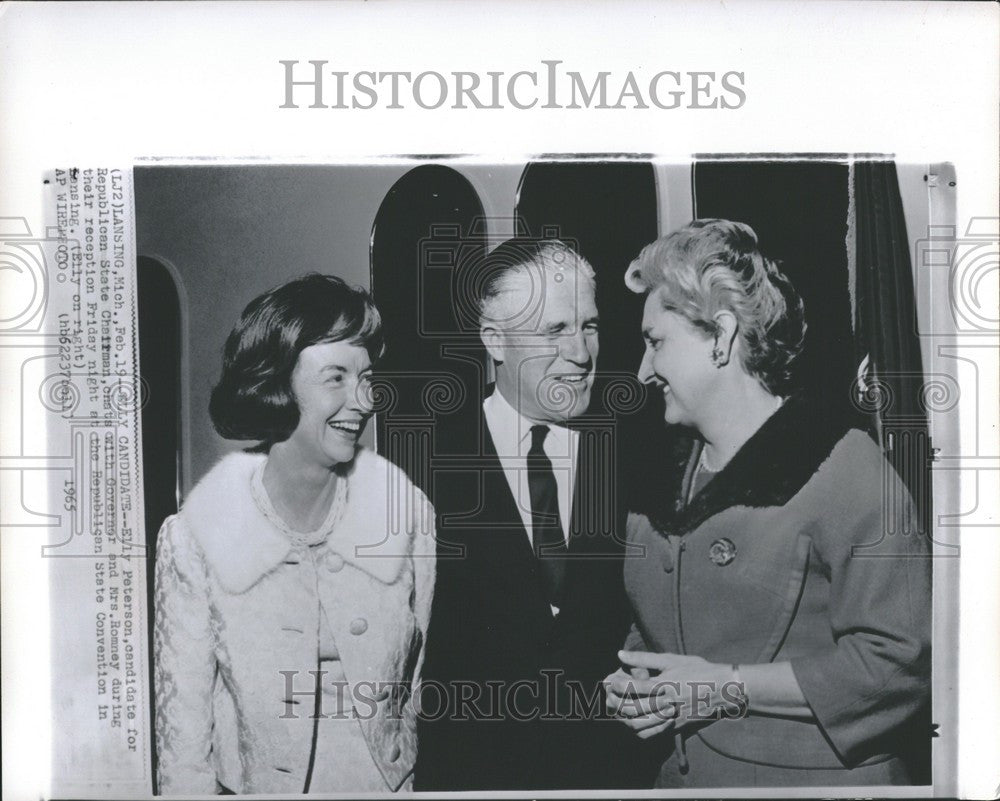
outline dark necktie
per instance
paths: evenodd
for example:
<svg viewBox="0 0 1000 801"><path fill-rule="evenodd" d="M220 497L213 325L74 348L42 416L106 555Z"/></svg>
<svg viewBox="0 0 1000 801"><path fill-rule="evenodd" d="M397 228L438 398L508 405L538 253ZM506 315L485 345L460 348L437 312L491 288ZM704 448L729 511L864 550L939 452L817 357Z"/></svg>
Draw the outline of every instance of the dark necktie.
<svg viewBox="0 0 1000 801"><path fill-rule="evenodd" d="M549 432L548 426L538 425L531 428L532 440L527 459L529 489L531 505L533 542L550 604L560 607L565 576L567 549L559 513L557 485L551 463L543 448L544 441Z"/></svg>

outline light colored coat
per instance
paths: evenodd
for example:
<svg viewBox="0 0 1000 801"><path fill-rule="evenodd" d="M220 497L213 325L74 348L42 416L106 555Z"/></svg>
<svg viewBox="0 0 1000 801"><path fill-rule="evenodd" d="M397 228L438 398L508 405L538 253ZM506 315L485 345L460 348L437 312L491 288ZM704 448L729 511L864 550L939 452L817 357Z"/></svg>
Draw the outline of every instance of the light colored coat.
<svg viewBox="0 0 1000 801"><path fill-rule="evenodd" d="M252 475L266 457L241 453L227 455L193 490L179 514L166 520L159 535L156 563L154 650L159 791L168 794L216 793L217 783L240 793L302 793L308 768L313 732L313 674L317 670L321 608L326 612L369 750L389 789L396 790L409 779L416 753L416 702L434 582L434 517L429 503L398 468L372 452L360 449L348 476L345 512L321 546L295 545L260 509L251 492Z"/></svg>

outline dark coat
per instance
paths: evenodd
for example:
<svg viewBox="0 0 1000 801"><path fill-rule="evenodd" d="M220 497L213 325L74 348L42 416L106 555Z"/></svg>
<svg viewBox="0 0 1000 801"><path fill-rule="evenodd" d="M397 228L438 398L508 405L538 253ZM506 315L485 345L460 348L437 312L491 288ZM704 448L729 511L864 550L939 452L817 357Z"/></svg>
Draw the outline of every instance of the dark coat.
<svg viewBox="0 0 1000 801"><path fill-rule="evenodd" d="M615 448L610 444L608 424L582 425L569 546L566 598L555 620L543 590L537 562L482 414L474 424L439 425L436 435L431 489L438 522L438 576L424 668L425 691L415 781L416 790L517 789L617 786L627 781L614 771L621 760L608 750L630 745L613 720L542 720L543 716L558 718L571 708L566 682L575 679L594 706L589 714L583 706L576 709L587 718L604 712L599 682L618 665L616 654L627 632L628 616L622 573L625 513L615 493ZM493 720L454 720L461 714L455 682L464 682L466 697L477 694L481 708L495 712ZM514 690L519 682L542 688L538 694L524 688L516 694L516 710L484 699Z"/></svg>
<svg viewBox="0 0 1000 801"><path fill-rule="evenodd" d="M864 432L846 426L818 427L810 404L800 396L788 400L688 505L684 500L699 452L694 442L679 440L658 481L659 492L647 491L628 520L629 543L646 548L645 558L627 560L624 574L635 621L628 645L636 649L697 655L716 663L762 663L788 660L817 721L805 722L756 715L712 723L695 734L716 753L742 761L787 768L849 769L877 764L885 766L884 782L900 775L900 756L910 748L908 728L930 701L931 566L928 537L917 530L912 500L876 445ZM719 552L720 541L735 556L727 565ZM865 783L872 783L872 771L865 769Z"/></svg>

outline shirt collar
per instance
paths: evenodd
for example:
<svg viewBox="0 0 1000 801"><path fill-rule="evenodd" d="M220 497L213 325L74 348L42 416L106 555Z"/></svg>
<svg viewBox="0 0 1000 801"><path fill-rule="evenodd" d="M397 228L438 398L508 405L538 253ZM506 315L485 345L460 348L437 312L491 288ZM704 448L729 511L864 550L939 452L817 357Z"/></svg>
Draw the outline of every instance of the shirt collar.
<svg viewBox="0 0 1000 801"><path fill-rule="evenodd" d="M571 446L575 433L566 427L552 423L537 423L528 419L516 410L497 388L485 399L483 406L484 412L498 455L503 457L526 456L530 447L532 426L539 424L548 425L550 432L546 439L545 451L552 457L562 457L569 458L571 454Z"/></svg>

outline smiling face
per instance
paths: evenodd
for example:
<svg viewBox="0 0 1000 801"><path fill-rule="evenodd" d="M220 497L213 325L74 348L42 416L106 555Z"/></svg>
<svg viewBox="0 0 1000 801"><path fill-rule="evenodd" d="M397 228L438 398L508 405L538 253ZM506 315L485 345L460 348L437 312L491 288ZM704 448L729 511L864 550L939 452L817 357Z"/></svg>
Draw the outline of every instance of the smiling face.
<svg viewBox="0 0 1000 801"><path fill-rule="evenodd" d="M291 387L299 412L299 422L287 442L307 460L327 468L350 461L354 458L357 441L371 413L370 401L364 384L370 376L371 364L368 352L361 346L342 341L311 345L301 350L291 378Z"/></svg>
<svg viewBox="0 0 1000 801"><path fill-rule="evenodd" d="M699 429L699 421L714 394L714 388L719 379L719 371L712 362L712 350L715 345L714 338L692 324L680 314L663 309L659 293L655 291L649 294L645 304L642 325L646 348L638 375L639 381L661 388L665 403L664 417L667 423L684 425Z"/></svg>
<svg viewBox="0 0 1000 801"><path fill-rule="evenodd" d="M497 363L497 388L524 417L535 422L561 422L582 414L589 404L599 346L598 335L598 316L592 282L579 270L516 271L508 277L503 300L505 308L513 310L507 320L519 320L518 325L508 328L484 329L483 338L491 355ZM520 312L528 310L527 318Z"/></svg>

